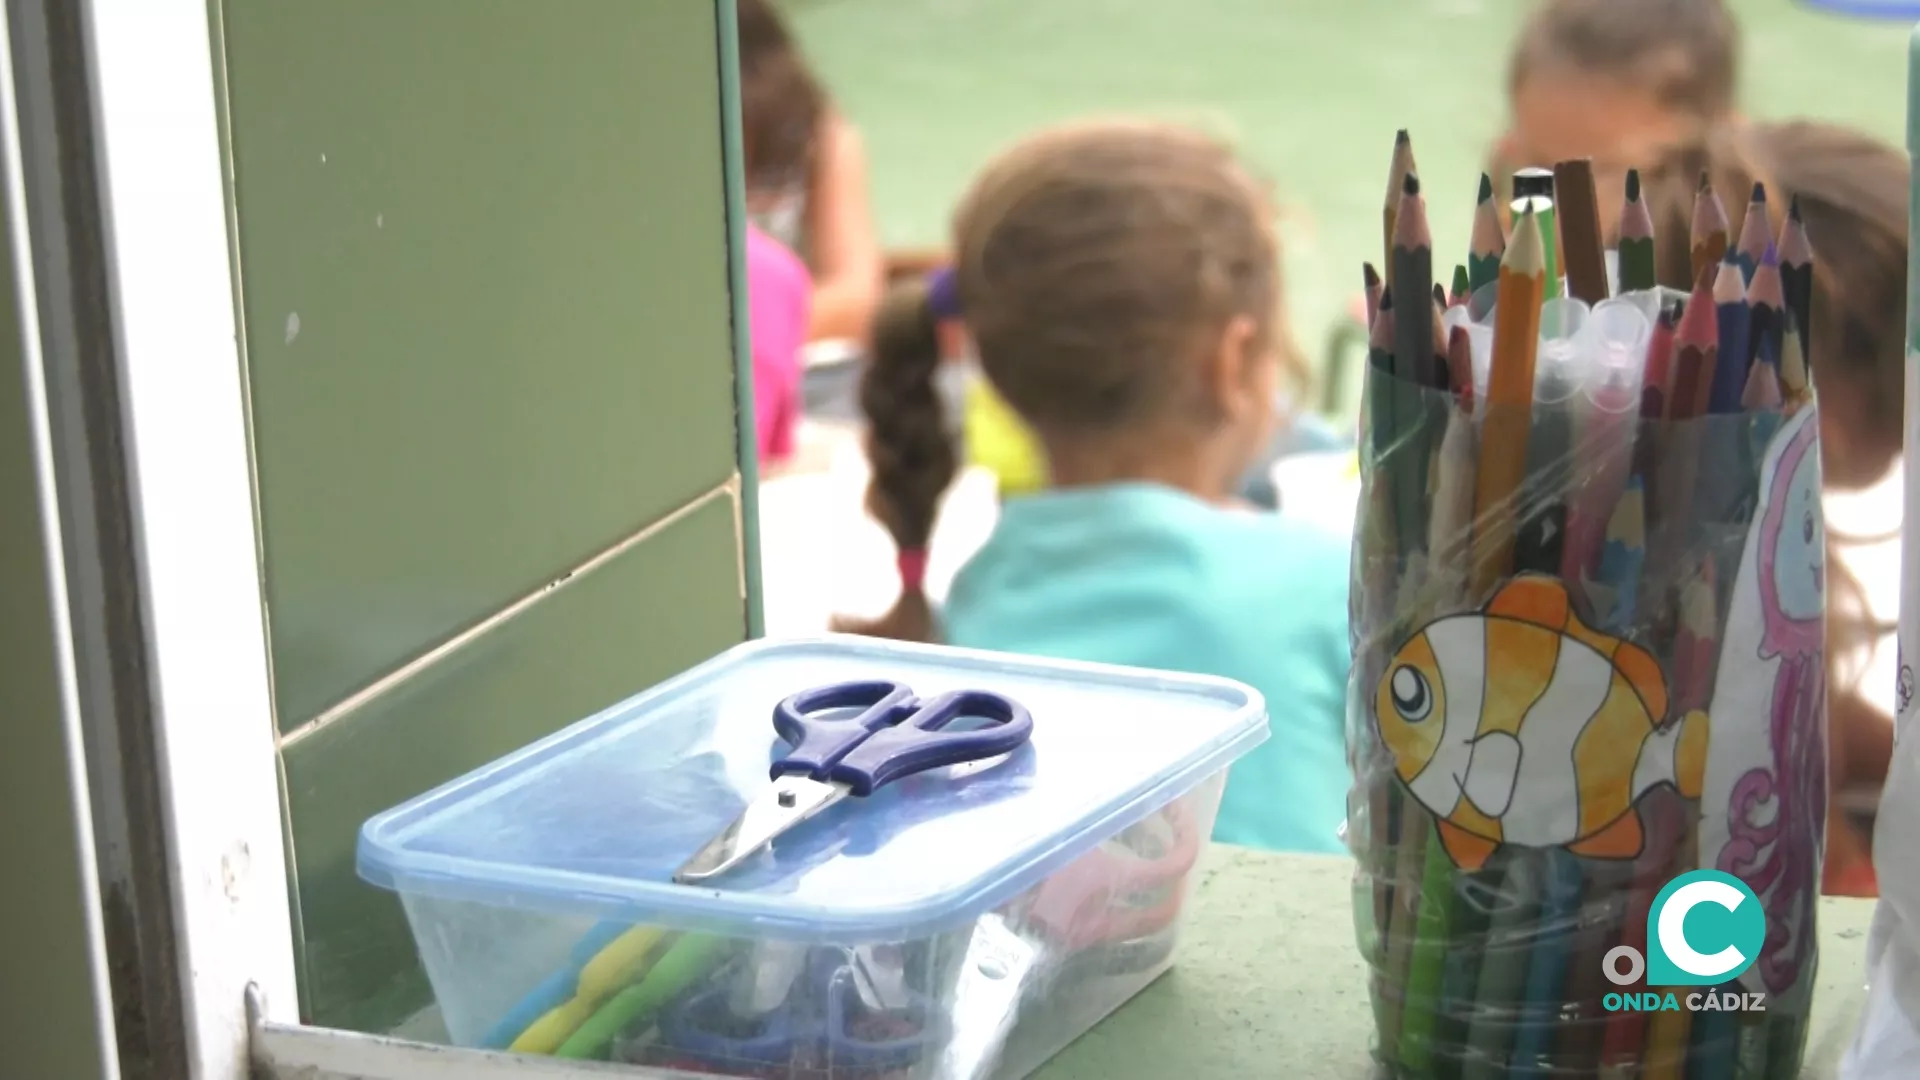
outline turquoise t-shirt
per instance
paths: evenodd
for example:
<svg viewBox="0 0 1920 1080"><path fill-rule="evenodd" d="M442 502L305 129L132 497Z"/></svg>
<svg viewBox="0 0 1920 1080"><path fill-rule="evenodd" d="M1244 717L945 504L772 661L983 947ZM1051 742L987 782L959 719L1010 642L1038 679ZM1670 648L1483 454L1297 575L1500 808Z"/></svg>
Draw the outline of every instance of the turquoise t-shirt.
<svg viewBox="0 0 1920 1080"><path fill-rule="evenodd" d="M1351 655L1347 634L1348 540L1281 515L1220 509L1172 488L1141 482L1047 491L1007 501L991 538L957 576L944 609L944 638L955 645L1227 677L1249 684L1265 695L1272 737L1232 767L1214 836L1219 841L1277 850L1339 853L1350 777L1344 750L1345 685Z"/></svg>

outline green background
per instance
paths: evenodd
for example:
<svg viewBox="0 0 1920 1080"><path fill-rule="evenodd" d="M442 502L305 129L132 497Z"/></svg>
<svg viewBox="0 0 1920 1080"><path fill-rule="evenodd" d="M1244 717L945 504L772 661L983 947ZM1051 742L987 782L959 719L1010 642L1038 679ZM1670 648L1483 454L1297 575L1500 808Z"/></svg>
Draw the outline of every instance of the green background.
<svg viewBox="0 0 1920 1080"><path fill-rule="evenodd" d="M884 240L894 246L944 245L947 213L979 166L996 150L1043 124L1096 114L1143 113L1198 123L1235 139L1280 193L1288 258L1287 294L1300 344L1317 361L1331 326L1359 291L1360 261L1378 257L1380 213L1394 130L1409 127L1434 213L1436 251L1465 253L1474 188L1488 148L1505 125L1506 52L1528 0L792 0L787 5L814 67L864 135L872 160L873 199ZM1732 0L1745 37L1743 106L1760 117L1811 116L1850 122L1899 145L1904 128L1907 23L1840 18L1788 0Z"/></svg>

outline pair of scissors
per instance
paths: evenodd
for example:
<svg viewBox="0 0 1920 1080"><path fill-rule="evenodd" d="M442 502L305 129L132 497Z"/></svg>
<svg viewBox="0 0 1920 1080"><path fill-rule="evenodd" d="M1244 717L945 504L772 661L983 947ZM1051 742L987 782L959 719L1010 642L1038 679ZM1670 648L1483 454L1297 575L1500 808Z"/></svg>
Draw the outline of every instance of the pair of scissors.
<svg viewBox="0 0 1920 1080"><path fill-rule="evenodd" d="M1034 722L1025 707L999 694L966 689L922 699L901 683L877 680L834 684L797 693L776 705L772 726L791 748L770 767L774 785L677 871L673 880L684 884L701 882L725 873L771 843L773 839L850 796L863 797L896 780L936 768L991 759L1015 751L1029 740ZM962 717L987 720L990 726L958 731L944 730ZM858 709L856 716L835 715Z"/></svg>
<svg viewBox="0 0 1920 1080"><path fill-rule="evenodd" d="M783 1077L824 1071L836 1076L879 1077L912 1069L946 1039L945 1022L936 1003L884 976L878 979L889 991L876 996L863 967L877 962L870 952L765 941L754 947L734 971L733 982L719 981L673 1005L658 1020L660 1049L672 1067Z"/></svg>

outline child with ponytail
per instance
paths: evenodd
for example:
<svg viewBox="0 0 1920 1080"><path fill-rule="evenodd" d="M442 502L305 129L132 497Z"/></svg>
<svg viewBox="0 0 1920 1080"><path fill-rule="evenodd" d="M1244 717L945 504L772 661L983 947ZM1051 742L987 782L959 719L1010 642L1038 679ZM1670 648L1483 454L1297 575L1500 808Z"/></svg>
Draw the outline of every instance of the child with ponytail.
<svg viewBox="0 0 1920 1080"><path fill-rule="evenodd" d="M1264 694L1273 737L1233 767L1214 837L1270 849L1339 852L1349 778L1344 749L1348 540L1283 515L1249 512L1234 498L1240 478L1270 437L1285 345L1277 246L1261 191L1224 146L1176 127L1116 122L1058 128L1019 144L985 169L956 213L953 268L896 289L881 305L861 394L872 473L867 505L898 545L902 593L894 609L872 624L837 623L836 629L965 646L1231 677ZM987 380L1041 442L1049 464L1048 488L1006 503L992 535L954 581L944 612L935 614L921 586L937 506L959 468L934 383L941 323L964 320Z"/></svg>

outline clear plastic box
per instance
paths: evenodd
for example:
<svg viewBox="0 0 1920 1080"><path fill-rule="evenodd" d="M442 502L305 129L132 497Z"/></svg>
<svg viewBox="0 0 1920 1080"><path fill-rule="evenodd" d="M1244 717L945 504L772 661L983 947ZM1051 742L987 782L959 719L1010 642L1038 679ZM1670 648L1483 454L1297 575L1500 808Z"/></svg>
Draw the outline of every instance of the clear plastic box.
<svg viewBox="0 0 1920 1080"><path fill-rule="evenodd" d="M848 638L746 644L647 692L365 823L357 852L361 877L400 894L451 1038L463 1045L643 1064L727 1076L830 1080L877 1078L1022 1078L1169 967L1192 871L1210 833L1229 765L1268 736L1264 704L1256 690L1224 680ZM915 775L827 810L729 874L698 886L673 884L673 872L771 784L769 765L785 751L770 722L777 702L825 683L896 680L923 697L963 688L991 691L1022 703L1034 718L1030 743L1002 759Z"/></svg>

